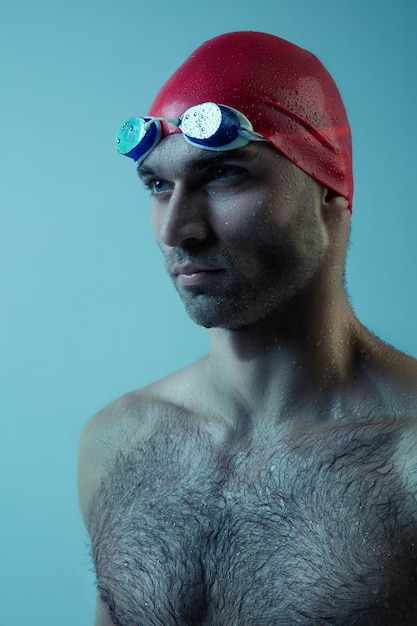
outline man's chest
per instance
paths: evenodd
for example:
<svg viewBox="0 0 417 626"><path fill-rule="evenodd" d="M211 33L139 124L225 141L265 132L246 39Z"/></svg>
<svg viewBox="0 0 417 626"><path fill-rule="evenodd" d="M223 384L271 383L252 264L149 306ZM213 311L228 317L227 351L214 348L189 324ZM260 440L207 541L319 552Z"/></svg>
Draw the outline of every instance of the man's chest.
<svg viewBox="0 0 417 626"><path fill-rule="evenodd" d="M409 599L416 589L415 529L411 499L404 489L402 479L394 462L395 434L362 428L338 430L326 435L293 440L278 438L255 440L245 449L237 450L232 446L214 446L203 434L173 438L161 432L140 449L119 458L106 485L97 496L91 526L94 559L101 588L116 622L122 626L188 624L222 625L353 624L394 623L409 610L417 618Z"/></svg>

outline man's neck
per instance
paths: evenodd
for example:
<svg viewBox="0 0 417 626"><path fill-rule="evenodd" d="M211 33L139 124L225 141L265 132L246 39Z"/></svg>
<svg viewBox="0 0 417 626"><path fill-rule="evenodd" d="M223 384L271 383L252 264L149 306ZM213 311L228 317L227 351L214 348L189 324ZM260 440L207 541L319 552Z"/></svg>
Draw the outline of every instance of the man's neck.
<svg viewBox="0 0 417 626"><path fill-rule="evenodd" d="M211 350L209 360L209 378L214 400L234 422L244 416L254 421L261 416L276 415L294 415L302 408L321 398L334 397L335 389L346 384L355 376L356 356L361 350L361 334L368 335L354 315L346 300L341 297L339 303L331 307L297 320L269 319L255 325L235 330L215 329L211 330Z"/></svg>

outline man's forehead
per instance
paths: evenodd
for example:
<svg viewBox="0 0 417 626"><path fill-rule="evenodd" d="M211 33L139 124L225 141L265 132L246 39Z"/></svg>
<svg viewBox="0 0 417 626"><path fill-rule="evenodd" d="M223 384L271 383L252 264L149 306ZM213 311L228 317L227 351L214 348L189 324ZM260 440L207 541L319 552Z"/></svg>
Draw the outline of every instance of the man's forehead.
<svg viewBox="0 0 417 626"><path fill-rule="evenodd" d="M236 161L251 161L262 158L265 153L278 152L266 143L260 146L258 142L251 142L243 147L228 151L210 150L194 146L187 142L181 134L176 134L165 136L152 151L139 165L137 169L139 177L157 173L174 170L180 173L192 173L210 165L231 160Z"/></svg>

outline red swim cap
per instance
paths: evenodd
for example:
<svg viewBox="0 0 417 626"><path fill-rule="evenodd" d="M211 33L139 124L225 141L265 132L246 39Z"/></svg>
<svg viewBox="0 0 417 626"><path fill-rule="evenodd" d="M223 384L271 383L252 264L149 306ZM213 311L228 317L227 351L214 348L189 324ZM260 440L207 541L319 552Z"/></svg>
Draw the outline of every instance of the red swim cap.
<svg viewBox="0 0 417 626"><path fill-rule="evenodd" d="M149 115L176 118L183 114L189 107L209 101L230 106L242 112L251 122L255 131L265 137L286 157L314 179L347 199L351 211L353 190L351 133L344 106L338 90L330 74L313 54L281 38L268 34L249 31L243 31L221 35L202 44L174 73L162 87L151 106ZM179 127L163 122L163 136L180 132Z"/></svg>

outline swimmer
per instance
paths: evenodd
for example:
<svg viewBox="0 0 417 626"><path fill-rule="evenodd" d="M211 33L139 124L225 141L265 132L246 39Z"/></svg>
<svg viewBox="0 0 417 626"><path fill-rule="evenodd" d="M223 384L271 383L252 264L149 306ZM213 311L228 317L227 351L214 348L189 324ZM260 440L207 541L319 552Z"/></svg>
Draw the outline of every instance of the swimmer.
<svg viewBox="0 0 417 626"><path fill-rule="evenodd" d="M123 122L117 137L117 150L134 161L140 180L150 192L152 228L168 272L190 317L210 332L210 354L179 371L123 396L92 418L82 432L79 455L79 492L82 513L90 536L98 590L95 626L223 626L416 625L417 617L417 361L381 341L359 322L346 295L344 272L353 205L351 133L344 106L333 79L315 55L273 35L248 31L224 34L202 44L164 84L146 114Z"/></svg>

